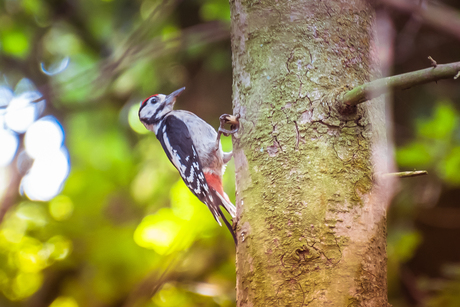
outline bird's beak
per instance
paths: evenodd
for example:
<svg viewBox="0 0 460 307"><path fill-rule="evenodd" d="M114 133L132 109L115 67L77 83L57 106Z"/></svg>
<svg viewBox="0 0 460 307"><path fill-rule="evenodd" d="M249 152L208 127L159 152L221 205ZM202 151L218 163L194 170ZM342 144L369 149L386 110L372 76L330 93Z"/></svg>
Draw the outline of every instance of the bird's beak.
<svg viewBox="0 0 460 307"><path fill-rule="evenodd" d="M166 103L169 104L174 104L175 101L178 95L179 96L185 89L185 87L183 87L173 92L166 97Z"/></svg>

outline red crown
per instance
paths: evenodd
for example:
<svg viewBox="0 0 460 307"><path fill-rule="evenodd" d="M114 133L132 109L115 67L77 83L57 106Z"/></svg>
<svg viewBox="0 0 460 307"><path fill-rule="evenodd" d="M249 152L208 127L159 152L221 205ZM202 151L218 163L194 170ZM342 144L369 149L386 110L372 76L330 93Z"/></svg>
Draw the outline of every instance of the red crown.
<svg viewBox="0 0 460 307"><path fill-rule="evenodd" d="M159 94L155 94L153 95L152 95L147 98L142 102L141 106L143 106L149 99L158 95Z"/></svg>

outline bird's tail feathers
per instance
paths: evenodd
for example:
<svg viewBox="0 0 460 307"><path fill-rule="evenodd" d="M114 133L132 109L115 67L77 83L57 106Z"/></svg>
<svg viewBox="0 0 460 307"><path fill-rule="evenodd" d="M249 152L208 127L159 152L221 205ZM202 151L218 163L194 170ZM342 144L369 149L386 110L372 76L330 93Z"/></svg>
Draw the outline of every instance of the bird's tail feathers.
<svg viewBox="0 0 460 307"><path fill-rule="evenodd" d="M231 224L228 222L220 208L220 206L224 207L229 213L232 217L233 219L236 215L236 209L234 205L229 201L224 198L220 193L212 189L211 190L211 195L214 197L218 197L221 202L220 204L216 206L212 201L210 206L209 204L208 206L214 217L221 227L222 225L219 218L220 217L221 218L228 229L230 231L235 242L235 244L237 244L237 240L236 235Z"/></svg>
<svg viewBox="0 0 460 307"><path fill-rule="evenodd" d="M228 229L232 235L232 236L234 240L236 246L237 244L237 240L236 235L231 224L229 223L221 211L220 214L221 212L221 217L225 224ZM219 210L220 212L220 207Z"/></svg>
<svg viewBox="0 0 460 307"><path fill-rule="evenodd" d="M213 216L219 225L220 226L222 226L221 222L219 218L221 216L223 216L221 211L219 207L220 206L214 206L212 202L209 204L207 204L208 207L213 215Z"/></svg>

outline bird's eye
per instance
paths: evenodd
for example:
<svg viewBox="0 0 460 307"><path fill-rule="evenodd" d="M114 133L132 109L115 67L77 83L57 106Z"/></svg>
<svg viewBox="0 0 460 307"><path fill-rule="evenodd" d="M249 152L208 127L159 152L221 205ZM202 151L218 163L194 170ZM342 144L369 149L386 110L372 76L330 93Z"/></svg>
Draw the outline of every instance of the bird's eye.
<svg viewBox="0 0 460 307"><path fill-rule="evenodd" d="M147 105L148 103L153 104L157 103L158 101L158 97L156 97L157 95L158 94L151 96L143 101L141 104L141 106Z"/></svg>

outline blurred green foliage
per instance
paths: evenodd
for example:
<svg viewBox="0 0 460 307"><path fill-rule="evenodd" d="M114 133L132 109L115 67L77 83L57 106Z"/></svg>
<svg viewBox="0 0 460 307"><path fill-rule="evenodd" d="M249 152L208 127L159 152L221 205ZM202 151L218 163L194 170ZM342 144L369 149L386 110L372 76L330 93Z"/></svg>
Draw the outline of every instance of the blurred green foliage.
<svg viewBox="0 0 460 307"><path fill-rule="evenodd" d="M427 168L431 170L445 182L454 185L460 185L460 129L459 122L460 116L450 101L439 101L436 105L432 118L418 119L416 123L416 135L413 141L406 145L399 148L396 153L396 159L399 166L406 168L410 167L417 168Z"/></svg>
<svg viewBox="0 0 460 307"><path fill-rule="evenodd" d="M215 96L203 97L203 92L192 92L192 99L178 99L178 107L195 111L213 124L217 124L219 115L229 111L231 99L229 90L223 92L220 88L231 88L231 78L222 79L221 74L231 74L231 61L228 46L230 12L228 2L216 0L201 0L185 2L147 0L79 1L8 0L0 2L0 70L11 84L23 77L29 77L47 97L47 112L56 116L63 124L71 160L71 172L60 195L48 202L33 202L18 196L0 226L0 307L25 306L77 307L98 306L233 306L235 301L234 243L227 229L219 227L204 204L191 194L167 158L155 136L144 128L137 116L139 101L156 92L168 93L177 88L202 82L203 76L209 76L210 80L223 79ZM234 202L234 167L231 161L224 178L225 189ZM67 58L71 61L62 72L49 76L40 71L40 63L50 72ZM223 138L224 150L231 150L231 138ZM201 102L186 105L187 100ZM15 166L11 165L10 174L15 172ZM216 100L226 104L214 104Z"/></svg>
<svg viewBox="0 0 460 307"><path fill-rule="evenodd" d="M455 105L449 100L441 100L436 102L427 116L414 119L415 123L414 136L411 140L396 150L396 160L401 170L428 169L429 177L411 180L403 179L400 191L395 200L390 215L390 225L388 237L388 277L390 297L393 298L393 306L412 306L393 297L404 296L404 292L413 299L423 302L423 306L435 307L440 306L460 306L460 276L458 272L458 266L444 259L455 259L456 249L448 247L455 243L450 241L450 236L435 238L437 234L446 236L446 228L450 230L455 238L455 222L448 223L449 218L456 219L452 215L458 207L458 201L448 202L439 196L441 191L456 191L460 185L460 114ZM444 211L451 215L438 218ZM442 248L446 248L452 254L445 254ZM432 256L425 251L433 250ZM447 211L440 210L446 207L451 210ZM442 268L439 272L435 272L438 267ZM420 260L424 257L428 260Z"/></svg>
<svg viewBox="0 0 460 307"><path fill-rule="evenodd" d="M445 267L446 274L449 278L448 280L444 280L440 279L434 282L435 286L433 286L433 282L429 280L422 280L421 287L426 287L430 290L436 287L439 293L435 296L431 297L427 302L426 306L431 307L436 307L440 306L453 307L459 306L460 302L460 266L457 264L450 264Z"/></svg>
<svg viewBox="0 0 460 307"><path fill-rule="evenodd" d="M50 307L235 306L235 257L233 241L227 230L218 226L205 206L191 195L166 157L154 135L146 130L137 118L138 102L156 92L168 93L185 85L187 90L177 103L178 107L193 111L216 126L219 114L231 112L231 56L229 40L230 11L228 1L215 0L164 1L156 0L0 0L0 71L11 85L25 77L33 80L48 102L46 113L55 115L63 124L71 160L71 172L61 194L49 202L34 202L18 196L0 226L0 307ZM407 264L415 257L428 236L414 225L420 206L418 198L440 186L444 189L454 189L460 185L460 141L459 114L453 102L444 100L437 103L432 114L424 118L415 118L415 134L396 151L399 168L408 170L426 168L430 173L428 184L416 180L404 184L389 213L388 258L389 293L394 306L412 306L404 300L406 283L416 283L425 293L427 306L460 306L460 275L455 264L446 268L447 279L421 278L406 279ZM224 178L225 190L234 202L234 167L231 161ZM420 96L407 101L414 101L413 109L433 104L431 96L420 90ZM68 57L69 65L59 74L48 76L40 70L40 63L51 71ZM456 90L431 89L435 97L443 95L454 97L459 85ZM396 114L411 119L403 104L395 104ZM17 171L13 163L0 177L14 178ZM459 60L455 43L446 48L456 56L445 61ZM223 138L223 148L231 151L231 139ZM426 39L433 47L439 35ZM443 57L438 53L435 58L441 62ZM395 128L397 140L401 133ZM15 196L19 187L13 186ZM418 68L427 66L424 61ZM415 68L405 67L404 72Z"/></svg>

